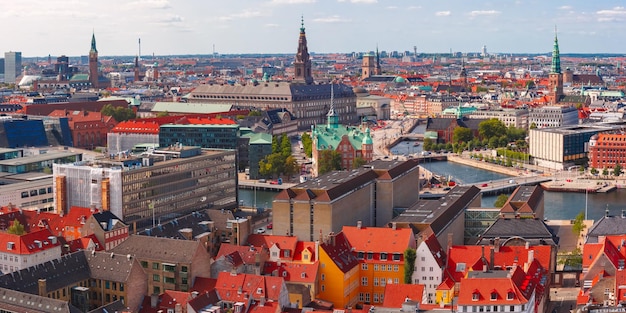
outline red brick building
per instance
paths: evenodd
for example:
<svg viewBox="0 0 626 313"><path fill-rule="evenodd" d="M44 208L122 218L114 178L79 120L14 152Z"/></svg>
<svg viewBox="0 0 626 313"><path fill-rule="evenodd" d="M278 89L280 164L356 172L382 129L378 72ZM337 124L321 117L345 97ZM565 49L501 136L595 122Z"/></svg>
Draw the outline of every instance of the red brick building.
<svg viewBox="0 0 626 313"><path fill-rule="evenodd" d="M589 143L589 151L588 155L589 161L589 166L597 169L614 168L617 163L623 168L626 166L626 134L620 133L601 133L591 137Z"/></svg>
<svg viewBox="0 0 626 313"><path fill-rule="evenodd" d="M118 122L111 116L106 116L99 112L79 111L55 110L47 116L56 117L67 117L75 147L81 148L92 149L98 146L107 146L107 133L113 129Z"/></svg>

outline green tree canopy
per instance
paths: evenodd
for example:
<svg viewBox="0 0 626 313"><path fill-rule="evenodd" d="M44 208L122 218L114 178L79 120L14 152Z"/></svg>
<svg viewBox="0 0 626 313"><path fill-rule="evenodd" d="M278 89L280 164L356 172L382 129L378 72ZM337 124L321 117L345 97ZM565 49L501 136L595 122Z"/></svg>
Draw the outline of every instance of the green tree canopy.
<svg viewBox="0 0 626 313"><path fill-rule="evenodd" d="M509 198L508 195L504 194L500 194L497 198L495 202L494 203L494 207L498 208L502 208L508 199Z"/></svg>
<svg viewBox="0 0 626 313"><path fill-rule="evenodd" d="M586 227L584 223L585 216L584 212L580 212L575 218L574 222L572 225L572 231L575 235L579 236L581 233L585 228Z"/></svg>
<svg viewBox="0 0 626 313"><path fill-rule="evenodd" d="M301 135L301 140L303 147L305 155L310 158L312 157L312 139L310 134L306 132Z"/></svg>
<svg viewBox="0 0 626 313"><path fill-rule="evenodd" d="M412 275L414 270L416 257L416 250L411 248L407 248L404 252L404 283L407 284L411 284L412 282Z"/></svg>
<svg viewBox="0 0 626 313"><path fill-rule="evenodd" d="M361 157L356 157L353 162L352 166L355 170L356 169L366 164L367 162Z"/></svg>
<svg viewBox="0 0 626 313"><path fill-rule="evenodd" d="M457 126L455 129L454 127L452 141L456 143L465 143L469 142L473 139L473 135L471 129Z"/></svg>
<svg viewBox="0 0 626 313"><path fill-rule="evenodd" d="M322 150L319 152L318 167L318 176L328 172L335 170L341 170L341 155L338 151L332 150Z"/></svg>
<svg viewBox="0 0 626 313"><path fill-rule="evenodd" d="M24 225L23 225L18 221L20 220L15 219L9 227L8 226L7 232L10 234L18 235L22 235L25 234L25 230Z"/></svg>
<svg viewBox="0 0 626 313"><path fill-rule="evenodd" d="M133 119L136 117L135 112L130 108L119 107L115 107L110 104L107 104L102 108L101 113L106 116L112 116L116 121L120 122L128 120Z"/></svg>
<svg viewBox="0 0 626 313"><path fill-rule="evenodd" d="M622 167L619 163L616 163L613 169L613 175L615 176L619 176L621 175Z"/></svg>
<svg viewBox="0 0 626 313"><path fill-rule="evenodd" d="M491 138L496 136L500 136L506 133L507 129L505 125L498 119L493 118L488 120L481 122L478 127L479 135L483 138Z"/></svg>

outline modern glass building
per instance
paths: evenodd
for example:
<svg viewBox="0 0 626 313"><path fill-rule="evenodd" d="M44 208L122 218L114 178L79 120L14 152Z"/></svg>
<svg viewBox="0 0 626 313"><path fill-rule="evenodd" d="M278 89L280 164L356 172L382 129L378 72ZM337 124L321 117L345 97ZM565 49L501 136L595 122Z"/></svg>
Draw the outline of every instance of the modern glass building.
<svg viewBox="0 0 626 313"><path fill-rule="evenodd" d="M182 125L169 124L160 126L159 137L159 147L167 147L179 145L188 146L198 146L203 148L226 149L237 149L237 145L239 130L239 125L235 124L228 125L210 124L192 124Z"/></svg>

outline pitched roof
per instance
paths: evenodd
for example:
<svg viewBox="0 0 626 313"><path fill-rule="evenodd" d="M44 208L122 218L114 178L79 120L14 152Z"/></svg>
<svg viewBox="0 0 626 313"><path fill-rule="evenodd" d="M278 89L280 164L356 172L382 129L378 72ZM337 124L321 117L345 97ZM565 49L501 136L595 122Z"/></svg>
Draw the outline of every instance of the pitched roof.
<svg viewBox="0 0 626 313"><path fill-rule="evenodd" d="M410 247L415 248L415 243L413 231L409 228L398 228L396 229L380 227L365 227L343 226L342 230L352 247L357 251L370 252L404 253L405 250Z"/></svg>
<svg viewBox="0 0 626 313"><path fill-rule="evenodd" d="M11 312L21 312L44 313L50 312L69 313L80 313L82 311L72 305L67 301L50 298L4 288L0 288L0 307Z"/></svg>
<svg viewBox="0 0 626 313"><path fill-rule="evenodd" d="M309 283L313 283L316 281L319 264L317 261L312 264L285 262L265 262L263 270L263 275L270 275L283 278L287 282Z"/></svg>
<svg viewBox="0 0 626 313"><path fill-rule="evenodd" d="M402 308L402 303L404 303L407 299L414 302L421 303L425 287L423 284L387 284L385 287L384 299L382 307L387 308Z"/></svg>
<svg viewBox="0 0 626 313"><path fill-rule="evenodd" d="M36 254L53 249L61 245L61 244L53 234L47 228L30 232L23 235L17 235L4 232L0 233L0 252L9 254L20 255Z"/></svg>
<svg viewBox="0 0 626 313"><path fill-rule="evenodd" d="M346 273L359 264L358 259L353 255L351 251L351 247L344 233L341 232L337 234L333 234L329 235L329 239L320 245L320 248L324 250L326 253L340 270L344 273Z"/></svg>
<svg viewBox="0 0 626 313"><path fill-rule="evenodd" d="M145 259L160 260L165 262L180 263L191 263L194 256L199 250L203 250L202 245L199 241L182 240L166 238L152 237L137 235L130 235L127 239L111 250L111 252L127 255L128 254L140 259Z"/></svg>
<svg viewBox="0 0 626 313"><path fill-rule="evenodd" d="M218 252L215 258L216 260L223 256L229 260L233 265L237 265L238 260L240 260L245 264L256 264L256 258L255 256L263 251L261 246L257 247L251 246L252 247L244 246L240 246L232 244L226 243L222 243ZM238 257L233 255L233 253L237 253Z"/></svg>
<svg viewBox="0 0 626 313"><path fill-rule="evenodd" d="M248 236L248 244L257 247L262 247L270 248L275 245L282 251L287 249L291 260L294 256L298 240L298 238L294 236L265 235L259 234L253 234Z"/></svg>
<svg viewBox="0 0 626 313"><path fill-rule="evenodd" d="M521 238L534 244L558 244L558 238L546 224L543 220L538 219L524 218L506 219L508 218L498 218L481 236L481 241L496 238L500 238L504 240L510 238Z"/></svg>
<svg viewBox="0 0 626 313"><path fill-rule="evenodd" d="M592 227L588 230L587 235L588 237L587 242L593 243L598 241L598 237L601 236L618 235L623 234L623 230L626 229L626 218L619 216L605 215L594 223Z"/></svg>
<svg viewBox="0 0 626 313"><path fill-rule="evenodd" d="M269 300L278 301L284 282L283 278L279 277L264 276L249 274L235 274L228 272L220 272L217 278L215 289L222 301L243 302L248 303L246 296L255 299L265 298Z"/></svg>

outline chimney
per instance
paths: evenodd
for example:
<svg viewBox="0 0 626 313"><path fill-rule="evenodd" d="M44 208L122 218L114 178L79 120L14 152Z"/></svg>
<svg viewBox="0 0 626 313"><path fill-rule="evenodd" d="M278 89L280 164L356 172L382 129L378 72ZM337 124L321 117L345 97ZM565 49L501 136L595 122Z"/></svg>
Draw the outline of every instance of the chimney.
<svg viewBox="0 0 626 313"><path fill-rule="evenodd" d="M38 279L38 290L39 296L43 297L47 297L47 284L46 279Z"/></svg>
<svg viewBox="0 0 626 313"><path fill-rule="evenodd" d="M159 296L158 294L152 294L150 300L150 304L151 308L157 308Z"/></svg>
<svg viewBox="0 0 626 313"><path fill-rule="evenodd" d="M453 244L453 235L452 233L448 233L447 236L447 250L449 251L451 248Z"/></svg>
<svg viewBox="0 0 626 313"><path fill-rule="evenodd" d="M490 263L489 265L491 270L493 270L495 261L495 256L494 247L491 247L490 250Z"/></svg>
<svg viewBox="0 0 626 313"><path fill-rule="evenodd" d="M499 253L500 247L500 237L496 237L494 240L494 249L496 253Z"/></svg>
<svg viewBox="0 0 626 313"><path fill-rule="evenodd" d="M357 221L357 229L362 229L362 221L358 220L360 221Z"/></svg>
<svg viewBox="0 0 626 313"><path fill-rule="evenodd" d="M530 242L527 241L525 244L525 249L527 249L527 251L530 247Z"/></svg>
<svg viewBox="0 0 626 313"><path fill-rule="evenodd" d="M392 222L392 229L395 230L397 229L397 223L396 222Z"/></svg>

